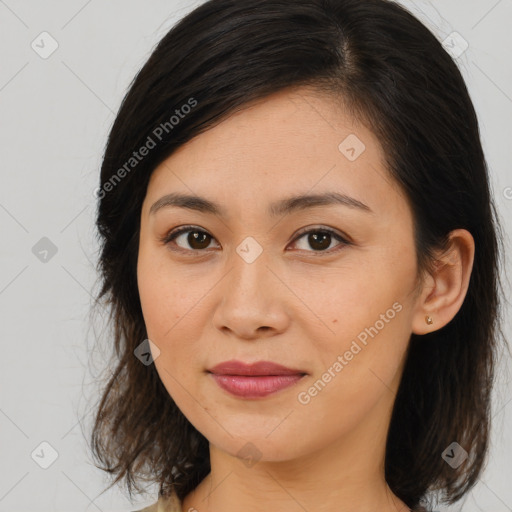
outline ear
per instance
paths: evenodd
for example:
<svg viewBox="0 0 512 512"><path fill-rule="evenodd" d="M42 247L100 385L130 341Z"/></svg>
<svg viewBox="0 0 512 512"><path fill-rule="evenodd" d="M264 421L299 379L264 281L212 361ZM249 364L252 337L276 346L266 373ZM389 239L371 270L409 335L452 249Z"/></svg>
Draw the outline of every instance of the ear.
<svg viewBox="0 0 512 512"><path fill-rule="evenodd" d="M422 289L416 301L413 317L412 328L412 333L422 335L440 329L450 322L455 316L461 307L468 288L473 265L475 244L472 235L465 229L455 229L450 234L450 241L448 249L444 252L437 256L433 273L428 274L422 285ZM433 324L428 324L426 320L427 315L431 317Z"/></svg>

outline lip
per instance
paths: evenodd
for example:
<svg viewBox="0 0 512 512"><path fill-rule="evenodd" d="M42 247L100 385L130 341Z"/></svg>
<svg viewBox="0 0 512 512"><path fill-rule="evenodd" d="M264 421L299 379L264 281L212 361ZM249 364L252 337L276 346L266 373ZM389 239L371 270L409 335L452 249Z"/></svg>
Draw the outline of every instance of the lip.
<svg viewBox="0 0 512 512"><path fill-rule="evenodd" d="M240 361L230 360L219 364L208 370L212 377L219 386L226 391L235 396L245 398L261 398L277 392L290 386L296 383L303 378L307 373L302 370L289 368L269 361L261 361L251 364L247 364Z"/></svg>
<svg viewBox="0 0 512 512"><path fill-rule="evenodd" d="M289 368L270 361L260 361L250 364L235 360L231 360L220 363L208 370L209 372L220 375L256 376L261 376L298 375L302 375L306 373L304 370Z"/></svg>

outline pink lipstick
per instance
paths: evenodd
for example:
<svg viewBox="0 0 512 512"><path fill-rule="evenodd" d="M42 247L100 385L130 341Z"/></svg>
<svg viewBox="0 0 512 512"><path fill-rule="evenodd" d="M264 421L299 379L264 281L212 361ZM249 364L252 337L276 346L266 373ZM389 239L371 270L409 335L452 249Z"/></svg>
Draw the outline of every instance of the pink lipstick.
<svg viewBox="0 0 512 512"><path fill-rule="evenodd" d="M277 392L294 384L303 378L306 373L302 370L289 368L269 361L262 361L252 364L247 364L235 360L231 360L219 364L208 370L216 382L221 388L235 396L245 398L261 398Z"/></svg>

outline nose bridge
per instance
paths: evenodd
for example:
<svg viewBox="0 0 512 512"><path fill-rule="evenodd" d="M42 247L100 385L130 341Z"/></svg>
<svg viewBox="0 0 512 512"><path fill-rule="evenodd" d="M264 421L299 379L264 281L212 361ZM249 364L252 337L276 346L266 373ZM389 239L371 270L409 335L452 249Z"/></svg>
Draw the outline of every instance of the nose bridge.
<svg viewBox="0 0 512 512"><path fill-rule="evenodd" d="M273 275L270 253L254 238L248 236L239 244L229 256L229 270L220 293L222 294L216 308L214 315L214 324L217 329L230 331L241 338L247 339L260 336L263 331L267 335L284 331L289 320L282 300L284 296L279 295L283 292L277 278Z"/></svg>
<svg viewBox="0 0 512 512"><path fill-rule="evenodd" d="M271 272L268 267L270 262L270 254L256 238L252 236L246 236L235 248L234 252L230 256L230 262L232 266L232 282L236 283L233 288L237 290L237 296L239 292L245 293L243 288L252 289L266 286L268 290L267 281Z"/></svg>

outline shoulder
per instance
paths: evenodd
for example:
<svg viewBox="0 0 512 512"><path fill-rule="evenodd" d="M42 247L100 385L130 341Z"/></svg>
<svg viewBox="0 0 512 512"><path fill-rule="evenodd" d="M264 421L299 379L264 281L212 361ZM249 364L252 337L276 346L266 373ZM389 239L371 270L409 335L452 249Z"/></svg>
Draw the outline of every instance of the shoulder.
<svg viewBox="0 0 512 512"><path fill-rule="evenodd" d="M167 498L159 497L158 501L142 509L132 512L181 512L181 508L182 506L181 502L175 494Z"/></svg>

